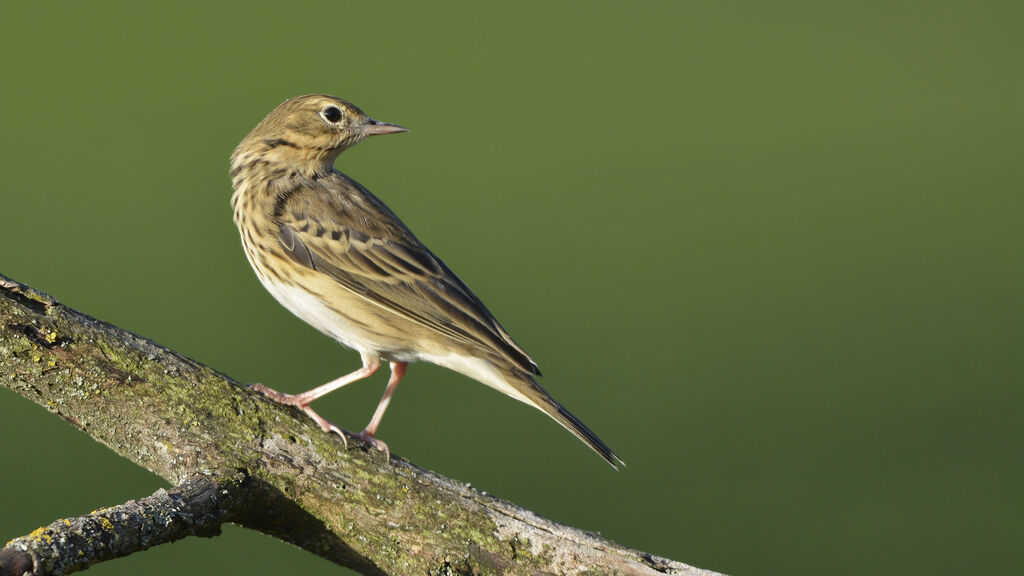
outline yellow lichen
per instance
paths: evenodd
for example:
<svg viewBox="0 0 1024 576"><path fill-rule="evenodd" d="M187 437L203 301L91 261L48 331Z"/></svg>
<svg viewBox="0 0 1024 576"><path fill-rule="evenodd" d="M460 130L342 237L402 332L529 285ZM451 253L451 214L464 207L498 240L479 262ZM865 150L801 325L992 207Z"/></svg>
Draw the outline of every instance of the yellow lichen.
<svg viewBox="0 0 1024 576"><path fill-rule="evenodd" d="M114 528L114 524L106 517L99 517L98 520L103 529L108 532L113 532Z"/></svg>
<svg viewBox="0 0 1024 576"><path fill-rule="evenodd" d="M41 527L36 529L26 536L26 539L31 539L39 541L43 541L48 544L52 543L52 536L48 528L49 527Z"/></svg>

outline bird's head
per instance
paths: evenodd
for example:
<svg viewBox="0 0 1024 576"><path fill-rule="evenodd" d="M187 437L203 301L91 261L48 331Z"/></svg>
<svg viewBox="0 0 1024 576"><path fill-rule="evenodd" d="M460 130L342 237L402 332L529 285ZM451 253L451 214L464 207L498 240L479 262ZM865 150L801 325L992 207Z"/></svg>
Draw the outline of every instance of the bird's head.
<svg viewBox="0 0 1024 576"><path fill-rule="evenodd" d="M406 128L393 124L375 121L356 106L344 100L329 95L304 95L286 100L271 112L248 134L235 151L233 158L245 154L260 154L269 161L303 164L331 165L339 153L369 136L405 132Z"/></svg>

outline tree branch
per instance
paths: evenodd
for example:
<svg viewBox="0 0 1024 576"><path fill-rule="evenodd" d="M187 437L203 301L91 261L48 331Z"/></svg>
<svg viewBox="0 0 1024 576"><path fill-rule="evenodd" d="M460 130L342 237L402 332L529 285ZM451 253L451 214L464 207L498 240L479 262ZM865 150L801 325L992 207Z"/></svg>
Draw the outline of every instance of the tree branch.
<svg viewBox="0 0 1024 576"><path fill-rule="evenodd" d="M215 536L222 522L232 522L269 534L365 574L665 574L712 575L707 571L627 548L588 532L558 524L393 456L390 463L352 437L347 451L340 438L324 433L299 411L269 401L220 373L147 340L66 307L44 294L0 275L0 384L45 407L127 458L177 485L174 489L75 519L62 520L9 543L0 553L0 573L66 574L99 562L190 535Z"/></svg>
<svg viewBox="0 0 1024 576"><path fill-rule="evenodd" d="M59 520L24 537L11 541L0 552L0 576L20 576L24 574L65 574L84 569L94 563L123 556L192 535L205 536L219 535L221 524L235 516L244 503L237 497L245 493L229 482L223 484L210 476L195 476L170 491L161 489L151 496L94 512L82 517Z"/></svg>

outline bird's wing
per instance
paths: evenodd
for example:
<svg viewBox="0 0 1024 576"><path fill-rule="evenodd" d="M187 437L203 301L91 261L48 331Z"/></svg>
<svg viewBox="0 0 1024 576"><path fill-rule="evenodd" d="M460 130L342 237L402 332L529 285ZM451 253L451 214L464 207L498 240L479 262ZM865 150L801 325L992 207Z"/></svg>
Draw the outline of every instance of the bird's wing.
<svg viewBox="0 0 1024 576"><path fill-rule="evenodd" d="M341 203L329 196L304 194L296 194L284 199L275 211L281 245L296 262L325 274L346 289L387 310L460 342L484 349L507 360L526 373L540 375L536 363L516 344L482 303L450 269L415 237L385 205L360 187L372 203L371 210L357 204Z"/></svg>

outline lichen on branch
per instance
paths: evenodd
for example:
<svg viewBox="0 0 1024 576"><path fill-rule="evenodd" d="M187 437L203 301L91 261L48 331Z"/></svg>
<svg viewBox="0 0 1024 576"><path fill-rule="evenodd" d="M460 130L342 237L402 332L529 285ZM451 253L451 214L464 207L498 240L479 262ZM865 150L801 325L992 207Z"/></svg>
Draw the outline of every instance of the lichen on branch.
<svg viewBox="0 0 1024 576"><path fill-rule="evenodd" d="M218 518L267 533L364 574L714 574L688 565L629 549L593 534L549 521L517 506L415 466L392 454L390 462L353 436L346 445L337 436L324 433L299 411L273 402L212 369L153 342L68 308L45 294L0 275L0 384L52 411L133 462L152 471L181 489L203 477L226 489ZM104 533L103 514L82 518L83 526ZM18 562L17 550L9 546L0 552L0 576L6 559ZM168 542L189 533L187 524L164 536ZM33 558L36 568L45 564L42 558Z"/></svg>

